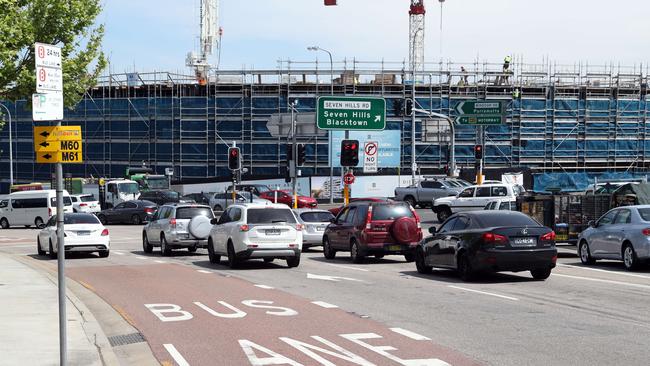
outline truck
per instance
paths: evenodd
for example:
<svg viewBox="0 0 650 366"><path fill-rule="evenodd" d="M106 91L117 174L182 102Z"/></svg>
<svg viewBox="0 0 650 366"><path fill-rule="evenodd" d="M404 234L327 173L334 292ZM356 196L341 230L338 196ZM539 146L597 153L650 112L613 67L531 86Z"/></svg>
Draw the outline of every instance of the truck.
<svg viewBox="0 0 650 366"><path fill-rule="evenodd" d="M151 190L168 190L170 189L168 177L164 175L155 175L153 169L145 167L130 167L126 169L126 174L125 178L137 182L139 186L139 190L143 192Z"/></svg>
<svg viewBox="0 0 650 366"><path fill-rule="evenodd" d="M431 206L433 201L437 198L457 195L462 189L461 185L451 179L440 178L442 179L431 179L423 180L416 184L408 187L397 187L394 192L395 200L407 202L413 207L419 206L424 207Z"/></svg>
<svg viewBox="0 0 650 366"><path fill-rule="evenodd" d="M84 186L83 193L89 193L98 198L102 209L112 208L118 204L126 201L137 200L140 195L139 185L136 181L124 179L110 179L108 180L100 179L99 185L90 185Z"/></svg>

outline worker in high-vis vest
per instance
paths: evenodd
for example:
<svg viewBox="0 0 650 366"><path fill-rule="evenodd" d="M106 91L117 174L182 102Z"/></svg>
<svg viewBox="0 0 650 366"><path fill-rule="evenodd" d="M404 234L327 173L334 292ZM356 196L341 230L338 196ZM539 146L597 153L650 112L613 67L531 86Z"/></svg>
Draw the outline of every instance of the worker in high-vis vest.
<svg viewBox="0 0 650 366"><path fill-rule="evenodd" d="M503 71L503 76L505 84L509 84L509 80L510 72L509 67L512 60L512 56L508 55L504 58Z"/></svg>

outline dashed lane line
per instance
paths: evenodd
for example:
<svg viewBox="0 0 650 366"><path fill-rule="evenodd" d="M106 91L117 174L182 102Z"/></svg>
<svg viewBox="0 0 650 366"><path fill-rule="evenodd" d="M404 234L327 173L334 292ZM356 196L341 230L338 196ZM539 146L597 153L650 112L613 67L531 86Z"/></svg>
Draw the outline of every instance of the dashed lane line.
<svg viewBox="0 0 650 366"><path fill-rule="evenodd" d="M264 289L273 289L275 288L270 286L257 284L253 286Z"/></svg>
<svg viewBox="0 0 650 366"><path fill-rule="evenodd" d="M551 276L556 277L562 277L576 279L584 280L588 281L605 283L638 288L650 290L650 285L631 283L619 281L601 279L597 278L593 278L568 275L555 273Z"/></svg>
<svg viewBox="0 0 650 366"><path fill-rule="evenodd" d="M469 292L477 293L490 296L506 299L514 301L519 301L519 299L514 297L507 296L489 292L481 291L473 289L457 286L452 285L448 285L448 287L452 288Z"/></svg>
<svg viewBox="0 0 650 366"><path fill-rule="evenodd" d="M639 278L650 279L650 276L648 276L637 274L622 272L607 270L587 267L571 265L563 264L558 264L559 267L563 267L580 269L593 271L624 276Z"/></svg>
<svg viewBox="0 0 650 366"><path fill-rule="evenodd" d="M326 302L320 301L314 301L311 303L321 307L326 308L338 308L338 306L336 305L331 304Z"/></svg>
<svg viewBox="0 0 650 366"><path fill-rule="evenodd" d="M417 341L430 341L431 339L427 337L407 330L402 328L388 328L392 331Z"/></svg>
<svg viewBox="0 0 650 366"><path fill-rule="evenodd" d="M172 344L163 344L164 347L178 365L179 366L189 366L189 364L185 359Z"/></svg>

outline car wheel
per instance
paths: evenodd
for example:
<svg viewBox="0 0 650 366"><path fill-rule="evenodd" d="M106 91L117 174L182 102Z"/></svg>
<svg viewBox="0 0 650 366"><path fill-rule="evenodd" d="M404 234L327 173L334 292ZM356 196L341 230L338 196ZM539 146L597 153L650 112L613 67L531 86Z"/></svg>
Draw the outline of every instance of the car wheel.
<svg viewBox="0 0 650 366"><path fill-rule="evenodd" d="M106 225L107 224L107 220L105 215L99 215L97 216L102 225Z"/></svg>
<svg viewBox="0 0 650 366"><path fill-rule="evenodd" d="M102 250L104 251L99 251L99 257L101 258L105 258L109 257L109 252L110 254L109 250Z"/></svg>
<svg viewBox="0 0 650 366"><path fill-rule="evenodd" d="M219 205L215 205L213 209L213 211L223 211L223 208Z"/></svg>
<svg viewBox="0 0 650 366"><path fill-rule="evenodd" d="M57 253L54 252L53 247L51 240L50 239L49 244L48 253L50 258L53 259L57 259Z"/></svg>
<svg viewBox="0 0 650 366"><path fill-rule="evenodd" d="M300 253L297 253L295 256L291 257L287 257L286 261L289 268L294 268L299 266L300 262L300 257L301 257Z"/></svg>
<svg viewBox="0 0 650 366"><path fill-rule="evenodd" d="M0 227L3 229L9 229L9 225L10 227L8 220L6 218L2 218L0 221Z"/></svg>
<svg viewBox="0 0 650 366"><path fill-rule="evenodd" d="M40 238L37 237L37 252L39 256L43 256L47 253L41 248Z"/></svg>
<svg viewBox="0 0 650 366"><path fill-rule="evenodd" d="M584 240L580 242L579 249L579 253L580 259L583 264L587 264L590 265L595 263L595 259L591 256L590 251L588 244L585 240Z"/></svg>
<svg viewBox="0 0 650 366"><path fill-rule="evenodd" d="M197 250L197 246L195 245L193 246L191 246L187 248L188 250L188 252L193 253L195 253Z"/></svg>
<svg viewBox="0 0 650 366"><path fill-rule="evenodd" d="M376 254L375 257L376 259L380 259L384 258L385 255L383 254Z"/></svg>
<svg viewBox="0 0 650 366"><path fill-rule="evenodd" d="M42 218L37 216L34 222L36 228L41 229L45 227L45 224Z"/></svg>
<svg viewBox="0 0 650 366"><path fill-rule="evenodd" d="M457 260L457 271L461 280L465 281L469 281L473 280L474 276L474 272L472 268L469 260L467 254L461 254Z"/></svg>
<svg viewBox="0 0 650 366"><path fill-rule="evenodd" d="M238 264L239 264L237 259L236 256L232 242L229 242L228 245L227 249L228 255L228 263L229 267L233 269L237 268Z"/></svg>
<svg viewBox="0 0 650 366"><path fill-rule="evenodd" d="M415 208L417 203L414 198L415 197L410 196L406 196L408 197L405 197L404 202L408 203L411 207Z"/></svg>
<svg viewBox="0 0 650 366"><path fill-rule="evenodd" d="M263 259L265 263L272 263L274 260L274 258L265 258Z"/></svg>
<svg viewBox="0 0 650 366"><path fill-rule="evenodd" d="M140 225L142 222L142 221L139 215L136 214L132 216L131 220L132 224L136 225Z"/></svg>
<svg viewBox="0 0 650 366"><path fill-rule="evenodd" d="M535 280L543 280L547 279L550 275L551 273L551 269L549 268L540 268L538 269L534 269L530 271L532 276Z"/></svg>
<svg viewBox="0 0 650 366"><path fill-rule="evenodd" d="M437 214L438 221L441 223L445 221L450 215L451 217L451 211L449 208L445 207L446 208L442 208Z"/></svg>
<svg viewBox="0 0 650 366"><path fill-rule="evenodd" d="M326 236L323 240L323 253L325 258L328 259L334 259L336 255L336 251L331 248L331 245L329 240Z"/></svg>
<svg viewBox="0 0 650 366"><path fill-rule="evenodd" d="M146 233L143 233L143 251L146 253L152 253L153 249L153 246L150 244L147 236Z"/></svg>
<svg viewBox="0 0 650 366"><path fill-rule="evenodd" d="M639 261L634 250L633 246L629 243L628 243L624 245L623 250L623 260L625 267L628 271L632 271L636 269L638 267L638 263Z"/></svg>
<svg viewBox="0 0 650 366"><path fill-rule="evenodd" d="M406 262L410 262L408 263L415 261L415 253L406 253L404 255Z"/></svg>
<svg viewBox="0 0 650 366"><path fill-rule="evenodd" d="M427 266L425 263L425 258L423 250L419 247L417 251L416 249L415 260L416 268L418 272L419 273L424 274L428 274L432 272L432 266Z"/></svg>
<svg viewBox="0 0 650 366"><path fill-rule="evenodd" d="M364 255L360 252L360 249L358 244L356 240L353 240L351 244L350 251L350 256L353 263L362 263L364 259Z"/></svg>
<svg viewBox="0 0 650 366"><path fill-rule="evenodd" d="M217 264L221 263L220 262L220 255L217 255L214 251L212 240L213 239L209 239L208 244L208 254L210 263Z"/></svg>
<svg viewBox="0 0 650 366"><path fill-rule="evenodd" d="M164 235L161 235L160 241L161 243L161 252L162 256L170 256L172 251L168 244Z"/></svg>

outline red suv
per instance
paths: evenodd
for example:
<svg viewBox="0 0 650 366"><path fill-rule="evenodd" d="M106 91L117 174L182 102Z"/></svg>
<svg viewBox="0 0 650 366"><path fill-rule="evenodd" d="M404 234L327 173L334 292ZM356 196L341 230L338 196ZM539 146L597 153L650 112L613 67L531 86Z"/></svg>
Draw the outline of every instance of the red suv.
<svg viewBox="0 0 650 366"><path fill-rule="evenodd" d="M333 259L338 251L350 251L351 260L355 263L361 263L365 256L373 255L377 258L381 258L387 254L402 254L409 263L415 259L415 249L422 237L420 221L411 206L402 202L355 202L345 207L325 230L323 237L323 252L326 259Z"/></svg>
<svg viewBox="0 0 650 366"><path fill-rule="evenodd" d="M271 190L266 192L262 192L259 197L270 201L275 203L276 193L277 191L277 203L282 203L287 205L293 208L293 199L292 195L290 191L278 190ZM316 208L318 205L317 200L311 197L298 195L297 200L297 204L298 208Z"/></svg>

